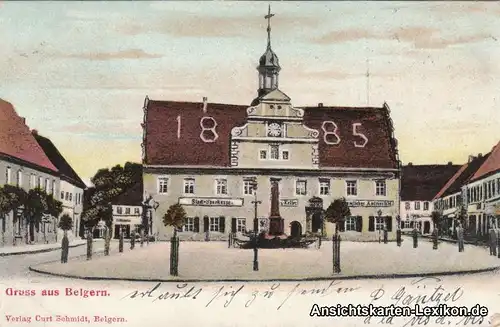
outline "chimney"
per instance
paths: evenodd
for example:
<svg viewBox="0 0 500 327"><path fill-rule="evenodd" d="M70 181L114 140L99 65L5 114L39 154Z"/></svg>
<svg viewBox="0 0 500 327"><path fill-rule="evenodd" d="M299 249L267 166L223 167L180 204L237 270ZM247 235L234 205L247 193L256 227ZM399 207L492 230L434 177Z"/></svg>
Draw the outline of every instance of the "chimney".
<svg viewBox="0 0 500 327"><path fill-rule="evenodd" d="M33 135L38 135L38 131L35 129L33 129L32 132Z"/></svg>
<svg viewBox="0 0 500 327"><path fill-rule="evenodd" d="M468 162L469 163L473 161L474 157L473 155L469 155Z"/></svg>
<svg viewBox="0 0 500 327"><path fill-rule="evenodd" d="M323 107L323 103L318 103L318 107L321 108Z"/></svg>
<svg viewBox="0 0 500 327"><path fill-rule="evenodd" d="M408 166L412 167L410 166L413 166L413 164L414 163L410 162L409 161Z"/></svg>
<svg viewBox="0 0 500 327"><path fill-rule="evenodd" d="M479 153L477 157L480 158L482 157L482 153Z"/></svg>
<svg viewBox="0 0 500 327"><path fill-rule="evenodd" d="M448 165L452 166L450 165L453 165L452 161L450 161L449 160Z"/></svg>
<svg viewBox="0 0 500 327"><path fill-rule="evenodd" d="M24 125L25 123L26 125L26 118L24 117L20 117Z"/></svg>
<svg viewBox="0 0 500 327"><path fill-rule="evenodd" d="M203 97L203 112L206 113L207 111L207 102L208 98L207 97Z"/></svg>

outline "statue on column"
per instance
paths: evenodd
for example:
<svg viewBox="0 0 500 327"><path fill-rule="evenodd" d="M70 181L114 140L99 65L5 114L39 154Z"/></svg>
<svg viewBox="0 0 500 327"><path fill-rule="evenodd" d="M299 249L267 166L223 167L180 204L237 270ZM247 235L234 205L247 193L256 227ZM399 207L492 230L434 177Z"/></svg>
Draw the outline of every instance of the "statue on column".
<svg viewBox="0 0 500 327"><path fill-rule="evenodd" d="M269 221L270 224L269 229L269 234L273 236L284 235L284 220L280 215L279 208L280 204L279 197L279 179L271 179L271 201Z"/></svg>

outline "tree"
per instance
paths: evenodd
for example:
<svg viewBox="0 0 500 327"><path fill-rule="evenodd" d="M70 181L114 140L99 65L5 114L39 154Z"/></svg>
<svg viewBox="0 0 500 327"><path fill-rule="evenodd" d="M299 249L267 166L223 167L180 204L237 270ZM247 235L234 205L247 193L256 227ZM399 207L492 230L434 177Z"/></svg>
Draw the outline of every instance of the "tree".
<svg viewBox="0 0 500 327"><path fill-rule="evenodd" d="M64 236L63 236L61 249L62 249L61 257L61 261L62 263L66 263L68 259L69 247L69 241L67 235L67 231L72 229L73 227L73 220L68 214L64 214L60 219L59 222L58 227L64 231Z"/></svg>
<svg viewBox="0 0 500 327"><path fill-rule="evenodd" d="M25 190L19 187L11 185L4 185L3 189L4 197L4 208L7 213L14 211L13 218L15 224L18 219L22 219L22 216L18 216L17 213L20 208L24 206L25 202L26 202L27 194ZM28 243L27 230L26 226L24 226L26 232L25 235L26 237L25 242Z"/></svg>
<svg viewBox="0 0 500 327"><path fill-rule="evenodd" d="M15 203L10 193L9 193L2 187L0 187L0 220L3 220L2 221L6 219L6 215L8 214L15 209ZM2 232L2 242L5 242L5 237L3 229Z"/></svg>
<svg viewBox="0 0 500 327"><path fill-rule="evenodd" d="M167 212L163 217L163 222L165 226L170 226L174 227L174 237L178 236L177 235L177 229L182 227L185 221L186 217L186 213L184 209L180 204L177 203L172 205L168 208Z"/></svg>
<svg viewBox="0 0 500 327"><path fill-rule="evenodd" d="M70 215L69 215L65 213L65 214L62 215L59 220L58 227L59 228L62 230L63 230L65 236L67 236L67 231L71 230L73 227L73 220Z"/></svg>
<svg viewBox="0 0 500 327"><path fill-rule="evenodd" d="M329 206L325 212L325 218L328 222L335 223L336 227L335 230L335 234L338 234L338 225L343 223L346 217L351 215L350 209L345 199L346 198L336 198Z"/></svg>
<svg viewBox="0 0 500 327"><path fill-rule="evenodd" d="M88 231L89 240L88 242L92 243L93 231L100 221L104 221L106 226L105 249L105 253L109 253L109 244L111 236L112 221L113 217L111 203L113 199L137 183L142 182L142 164L128 162L123 166L117 165L111 168L107 168L99 169L91 179L94 187L88 189L84 198L84 209L82 213L82 221L85 227ZM87 250L91 252L91 245L88 244ZM91 253L87 253L87 257L91 257Z"/></svg>
<svg viewBox="0 0 500 327"><path fill-rule="evenodd" d="M34 237L35 227L38 231L38 226L42 221L43 215L47 213L49 208L48 206L47 197L46 193L40 188L35 188L37 189L32 189L28 192L25 204L25 218L29 227L29 240L34 242ZM26 237L28 240L28 232L26 232Z"/></svg>

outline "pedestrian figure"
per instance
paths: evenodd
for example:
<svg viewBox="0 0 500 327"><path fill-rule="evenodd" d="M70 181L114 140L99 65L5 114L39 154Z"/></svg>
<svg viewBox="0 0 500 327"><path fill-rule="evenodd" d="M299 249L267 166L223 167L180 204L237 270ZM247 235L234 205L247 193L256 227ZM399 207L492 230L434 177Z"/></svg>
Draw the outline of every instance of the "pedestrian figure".
<svg viewBox="0 0 500 327"><path fill-rule="evenodd" d="M417 248L418 246L418 233L416 228L414 228L413 231L413 248Z"/></svg>
<svg viewBox="0 0 500 327"><path fill-rule="evenodd" d="M490 255L496 255L496 233L494 229L492 227L489 232L489 241Z"/></svg>

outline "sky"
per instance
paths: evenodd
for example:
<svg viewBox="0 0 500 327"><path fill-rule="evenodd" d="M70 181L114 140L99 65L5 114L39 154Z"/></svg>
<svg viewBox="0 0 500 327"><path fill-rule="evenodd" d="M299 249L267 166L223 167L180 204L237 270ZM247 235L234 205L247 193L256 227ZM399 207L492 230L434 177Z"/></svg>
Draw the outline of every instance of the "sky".
<svg viewBox="0 0 500 327"><path fill-rule="evenodd" d="M31 128L50 138L85 182L99 169L131 161L140 162L144 97L156 100L199 101L206 96L209 102L249 105L256 95L258 84L256 65L266 46L267 2L210 1L202 2L63 2L0 2L0 97L12 103ZM470 154L487 153L500 139L500 2L357 2L272 2L272 46L281 61L280 89L291 97L293 105L297 107L322 103L326 106L382 106L386 101L390 108L403 164L464 163Z"/></svg>

